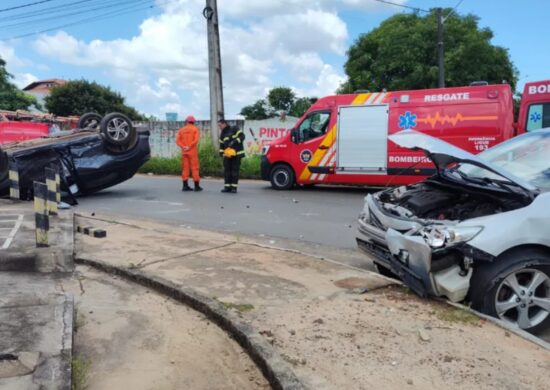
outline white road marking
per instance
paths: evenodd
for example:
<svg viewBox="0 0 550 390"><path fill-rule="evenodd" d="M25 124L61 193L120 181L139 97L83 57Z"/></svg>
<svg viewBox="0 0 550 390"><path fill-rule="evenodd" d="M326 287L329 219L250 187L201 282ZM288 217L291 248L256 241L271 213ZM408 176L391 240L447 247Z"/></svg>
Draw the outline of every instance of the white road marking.
<svg viewBox="0 0 550 390"><path fill-rule="evenodd" d="M16 219L15 224L7 238L4 243L2 247L2 249L8 249L14 239L17 232L21 226L23 221L24 216L23 215L19 215L17 221Z"/></svg>

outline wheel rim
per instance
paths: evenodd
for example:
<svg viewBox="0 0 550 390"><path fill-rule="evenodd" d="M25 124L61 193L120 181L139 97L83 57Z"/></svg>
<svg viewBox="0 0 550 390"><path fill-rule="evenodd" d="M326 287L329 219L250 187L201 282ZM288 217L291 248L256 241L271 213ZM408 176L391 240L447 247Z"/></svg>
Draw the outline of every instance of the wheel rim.
<svg viewBox="0 0 550 390"><path fill-rule="evenodd" d="M116 141L120 141L124 140L128 137L129 133L129 124L125 120L118 118L114 118L108 122L107 131L110 137Z"/></svg>
<svg viewBox="0 0 550 390"><path fill-rule="evenodd" d="M277 170L274 175L274 180L275 184L279 187L283 187L287 186L290 180L290 176L288 172L285 170Z"/></svg>
<svg viewBox="0 0 550 390"><path fill-rule="evenodd" d="M528 329L536 326L543 322L550 314L550 278L543 272L537 269L526 268L514 272L507 276L500 284L497 290L495 300L495 306L496 312L499 318L515 325L522 329Z"/></svg>
<svg viewBox="0 0 550 390"><path fill-rule="evenodd" d="M85 122L84 128L87 129L97 129L99 126L99 121L96 119L89 119L89 120Z"/></svg>

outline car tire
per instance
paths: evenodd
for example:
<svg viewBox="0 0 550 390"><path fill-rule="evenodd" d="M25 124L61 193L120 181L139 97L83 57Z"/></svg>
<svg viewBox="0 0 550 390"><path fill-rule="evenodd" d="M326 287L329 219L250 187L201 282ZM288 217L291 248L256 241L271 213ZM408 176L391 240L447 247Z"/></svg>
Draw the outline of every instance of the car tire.
<svg viewBox="0 0 550 390"><path fill-rule="evenodd" d="M293 169L289 166L285 164L276 164L272 169L270 175L270 179L272 187L276 190L288 190L292 188L295 182L295 175Z"/></svg>
<svg viewBox="0 0 550 390"><path fill-rule="evenodd" d="M0 183L3 182L9 178L9 162L7 154L1 148L0 151Z"/></svg>
<svg viewBox="0 0 550 390"><path fill-rule="evenodd" d="M100 124L102 120L102 116L98 113L90 112L91 113L86 113L82 115L79 119L77 123L77 128L81 130L93 130L97 131L100 130Z"/></svg>
<svg viewBox="0 0 550 390"><path fill-rule="evenodd" d="M537 333L550 327L550 309L541 307L535 304L543 299L550 303L550 254L542 250L534 248L529 248L516 251L511 251L496 259L491 263L481 265L474 270L470 284L469 299L474 309L497 318L531 333ZM534 289L529 286L533 281L539 282Z"/></svg>
<svg viewBox="0 0 550 390"><path fill-rule="evenodd" d="M136 130L133 125L131 120L126 115L119 113L110 113L103 118L100 124L100 130L106 141L108 143L115 146L125 146L129 144L132 139L136 137Z"/></svg>

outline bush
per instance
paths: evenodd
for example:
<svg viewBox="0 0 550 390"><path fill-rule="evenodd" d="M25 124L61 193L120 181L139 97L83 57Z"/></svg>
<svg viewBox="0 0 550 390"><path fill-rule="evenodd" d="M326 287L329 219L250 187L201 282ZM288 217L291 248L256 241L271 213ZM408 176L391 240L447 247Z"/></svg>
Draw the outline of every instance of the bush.
<svg viewBox="0 0 550 390"><path fill-rule="evenodd" d="M223 177L223 162L219 155L219 151L210 138L205 138L200 142L199 147L200 173L201 177L211 176L214 177ZM151 173L159 175L181 175L181 155L171 158L157 157L153 157L139 169L139 173ZM261 158L257 155L242 158L241 167L241 173L240 177L244 179L260 179L260 164Z"/></svg>

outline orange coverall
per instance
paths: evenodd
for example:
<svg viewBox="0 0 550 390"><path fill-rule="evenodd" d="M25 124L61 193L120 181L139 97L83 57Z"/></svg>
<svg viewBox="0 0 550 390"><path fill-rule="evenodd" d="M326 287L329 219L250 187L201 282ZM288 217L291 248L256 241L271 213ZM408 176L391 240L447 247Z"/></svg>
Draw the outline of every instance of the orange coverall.
<svg viewBox="0 0 550 390"><path fill-rule="evenodd" d="M192 124L187 124L180 129L176 137L176 143L182 150L182 180L186 182L189 178L189 167L191 170L193 181L198 183L200 181L199 170L200 169L197 146L199 141L200 135L199 129Z"/></svg>

